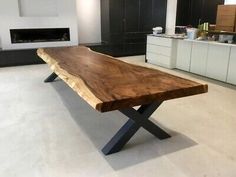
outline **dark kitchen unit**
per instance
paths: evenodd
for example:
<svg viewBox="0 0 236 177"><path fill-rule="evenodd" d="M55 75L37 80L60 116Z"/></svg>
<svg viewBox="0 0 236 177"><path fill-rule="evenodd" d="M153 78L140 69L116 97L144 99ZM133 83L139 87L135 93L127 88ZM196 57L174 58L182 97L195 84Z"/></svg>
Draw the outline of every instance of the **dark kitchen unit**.
<svg viewBox="0 0 236 177"><path fill-rule="evenodd" d="M198 24L201 23L208 22L211 24L216 24L217 8L218 5L220 5L224 4L224 0L178 0L177 10L176 25L179 26L185 26L190 25L194 27L198 27Z"/></svg>
<svg viewBox="0 0 236 177"><path fill-rule="evenodd" d="M146 35L152 33L152 28L158 26L162 26L165 30L166 18L167 4L167 0L101 0L101 18L102 40L102 46L96 46L90 47L94 50L108 54L117 57L122 56L137 55L141 55L145 54L146 39Z"/></svg>
<svg viewBox="0 0 236 177"><path fill-rule="evenodd" d="M16 66L25 65L36 64L40 64L45 63L37 56L36 51L38 49L21 49L19 50L0 50L0 67Z"/></svg>

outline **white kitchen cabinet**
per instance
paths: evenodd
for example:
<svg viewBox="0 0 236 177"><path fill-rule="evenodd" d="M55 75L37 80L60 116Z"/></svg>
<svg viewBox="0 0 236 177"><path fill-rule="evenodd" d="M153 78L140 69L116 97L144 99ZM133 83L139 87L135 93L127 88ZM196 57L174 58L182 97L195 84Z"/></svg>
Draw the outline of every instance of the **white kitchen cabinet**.
<svg viewBox="0 0 236 177"><path fill-rule="evenodd" d="M157 37L149 35L147 39L147 52L146 57L149 63L169 68L175 68L211 78L218 80L236 85L236 45L230 44L226 44L217 42L207 41L172 39L170 38Z"/></svg>
<svg viewBox="0 0 236 177"><path fill-rule="evenodd" d="M206 75L207 58L208 54L208 43L202 42L193 42L192 47L191 61L190 72L204 76Z"/></svg>
<svg viewBox="0 0 236 177"><path fill-rule="evenodd" d="M182 40L178 40L177 53L177 55L176 68L182 70L186 71L190 71L191 56L192 50L192 41Z"/></svg>
<svg viewBox="0 0 236 177"><path fill-rule="evenodd" d="M211 44L210 42L209 46L207 63L206 76L214 79L226 82L227 78L228 69L230 50L230 46L218 44Z"/></svg>
<svg viewBox="0 0 236 177"><path fill-rule="evenodd" d="M176 62L177 44L177 40L169 38L153 36L154 35L148 35L147 38L147 47L146 56L147 62L152 64L164 67L169 68L171 69L176 67Z"/></svg>
<svg viewBox="0 0 236 177"><path fill-rule="evenodd" d="M171 48L169 47L160 46L156 45L149 44L148 46L147 44L147 51L153 53L166 56L170 57L171 55Z"/></svg>
<svg viewBox="0 0 236 177"><path fill-rule="evenodd" d="M236 86L236 46L232 46L231 49L230 58L228 72L227 82L233 84L235 84Z"/></svg>
<svg viewBox="0 0 236 177"><path fill-rule="evenodd" d="M166 56L153 53L149 52L148 52L146 56L148 60L148 63L156 65L165 67L169 68L170 64L171 66L170 61L170 57Z"/></svg>
<svg viewBox="0 0 236 177"><path fill-rule="evenodd" d="M147 38L147 44L159 45L160 46L171 47L172 45L172 40L171 38L159 37L151 35L148 35Z"/></svg>

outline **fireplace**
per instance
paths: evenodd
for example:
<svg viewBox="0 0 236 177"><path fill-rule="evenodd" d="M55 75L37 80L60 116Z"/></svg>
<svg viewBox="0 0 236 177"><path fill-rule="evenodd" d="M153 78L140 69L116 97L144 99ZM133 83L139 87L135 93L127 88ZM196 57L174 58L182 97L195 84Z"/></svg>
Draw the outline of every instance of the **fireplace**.
<svg viewBox="0 0 236 177"><path fill-rule="evenodd" d="M70 32L69 28L35 28L33 29L10 29L11 42L12 44L21 43L28 43L47 42L61 42L70 41Z"/></svg>

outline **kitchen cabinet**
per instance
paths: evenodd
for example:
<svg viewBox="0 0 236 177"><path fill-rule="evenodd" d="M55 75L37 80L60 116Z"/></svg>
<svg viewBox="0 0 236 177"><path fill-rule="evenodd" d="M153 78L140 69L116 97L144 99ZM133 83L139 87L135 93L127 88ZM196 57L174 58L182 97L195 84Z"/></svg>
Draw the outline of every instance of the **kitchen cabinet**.
<svg viewBox="0 0 236 177"><path fill-rule="evenodd" d="M236 31L235 30L236 24L235 26L236 20L236 5L219 5L218 7L217 16L216 29L219 30L224 30L232 32Z"/></svg>
<svg viewBox="0 0 236 177"><path fill-rule="evenodd" d="M152 64L168 68L172 69L176 67L176 63L177 45L177 40L175 39L160 37L155 36L151 35L148 35L147 38L146 56L147 62Z"/></svg>
<svg viewBox="0 0 236 177"><path fill-rule="evenodd" d="M185 26L189 24L190 24L190 20L191 8L191 1L189 0L178 0L177 3L177 7L176 22L176 26Z"/></svg>
<svg viewBox="0 0 236 177"><path fill-rule="evenodd" d="M191 63L190 68L190 72L204 76L206 75L207 58L208 54L208 43L200 42L193 42L192 46Z"/></svg>
<svg viewBox="0 0 236 177"><path fill-rule="evenodd" d="M211 44L210 42L209 47L207 62L206 76L211 78L226 82L228 69L229 59L230 50L230 46L226 45L218 44Z"/></svg>
<svg viewBox="0 0 236 177"><path fill-rule="evenodd" d="M189 24L193 26L194 27L198 27L199 23L199 20L201 24L204 20L202 17L203 9L203 5L204 7L203 2L204 4L203 0L191 0L190 12L189 17Z"/></svg>
<svg viewBox="0 0 236 177"><path fill-rule="evenodd" d="M154 64L159 66L166 67L171 69L175 68L196 74L232 84L236 85L236 46L233 44L228 44L210 41L202 41L192 40L184 39L186 40L176 39L170 38L158 37L152 35L148 35L147 42L147 51L146 56L148 63Z"/></svg>
<svg viewBox="0 0 236 177"><path fill-rule="evenodd" d="M236 86L236 46L232 46L231 49L230 58L228 72L227 82L233 84L235 84Z"/></svg>
<svg viewBox="0 0 236 177"><path fill-rule="evenodd" d="M106 45L110 46L110 53L114 56L136 55L145 54L146 39L146 35L152 33L152 28L156 26L162 26L165 32L166 20L167 0L101 0L101 31L102 43Z"/></svg>
<svg viewBox="0 0 236 177"><path fill-rule="evenodd" d="M177 53L177 55L176 68L182 70L186 71L190 71L191 56L192 50L192 43L191 41L183 40L178 40Z"/></svg>
<svg viewBox="0 0 236 177"><path fill-rule="evenodd" d="M200 20L200 23L208 22L212 24L215 24L216 22L217 6L223 4L224 4L224 0L178 0L177 11L176 24L177 26L181 26L192 25L193 27L197 27Z"/></svg>
<svg viewBox="0 0 236 177"><path fill-rule="evenodd" d="M217 12L218 5L220 5L224 4L224 0L203 0L202 6L201 9L202 7L202 12L201 16L202 22L209 22L211 24L216 24L216 20Z"/></svg>
<svg viewBox="0 0 236 177"><path fill-rule="evenodd" d="M39 58L36 51L38 50L36 49L24 49L22 50L0 50L0 67L17 66L24 65L37 64L41 64L45 62Z"/></svg>

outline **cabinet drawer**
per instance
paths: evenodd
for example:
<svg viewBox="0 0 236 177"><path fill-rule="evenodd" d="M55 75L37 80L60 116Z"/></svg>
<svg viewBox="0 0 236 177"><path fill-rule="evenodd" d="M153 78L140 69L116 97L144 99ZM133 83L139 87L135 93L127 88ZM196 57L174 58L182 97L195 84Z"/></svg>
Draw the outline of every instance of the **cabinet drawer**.
<svg viewBox="0 0 236 177"><path fill-rule="evenodd" d="M157 54L166 56L170 57L171 55L171 48L167 47L160 46L148 44L147 47L147 53L150 52Z"/></svg>
<svg viewBox="0 0 236 177"><path fill-rule="evenodd" d="M146 58L147 56L148 63L154 64L160 66L166 67L168 68L172 68L171 65L171 58L167 56L155 54L155 53L148 52Z"/></svg>
<svg viewBox="0 0 236 177"><path fill-rule="evenodd" d="M147 39L147 44L157 45L162 46L171 47L172 45L172 39L160 37L150 36L148 36Z"/></svg>

